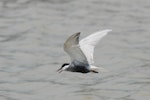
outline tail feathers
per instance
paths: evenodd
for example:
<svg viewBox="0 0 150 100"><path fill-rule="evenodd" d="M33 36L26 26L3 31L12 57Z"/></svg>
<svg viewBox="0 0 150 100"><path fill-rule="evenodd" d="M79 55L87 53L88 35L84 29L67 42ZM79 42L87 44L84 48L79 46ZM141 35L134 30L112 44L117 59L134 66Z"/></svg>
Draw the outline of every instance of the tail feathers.
<svg viewBox="0 0 150 100"><path fill-rule="evenodd" d="M110 72L108 70L102 67L98 67L91 65L89 69L90 71L95 73L104 72Z"/></svg>

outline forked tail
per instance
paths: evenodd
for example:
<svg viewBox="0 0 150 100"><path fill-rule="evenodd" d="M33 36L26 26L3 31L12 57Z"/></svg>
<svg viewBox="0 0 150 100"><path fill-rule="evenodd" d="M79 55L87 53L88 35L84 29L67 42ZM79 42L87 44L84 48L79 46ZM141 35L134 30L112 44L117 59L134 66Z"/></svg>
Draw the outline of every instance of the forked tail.
<svg viewBox="0 0 150 100"><path fill-rule="evenodd" d="M98 67L91 65L89 68L90 72L98 73L101 72L108 72L108 70L102 67Z"/></svg>

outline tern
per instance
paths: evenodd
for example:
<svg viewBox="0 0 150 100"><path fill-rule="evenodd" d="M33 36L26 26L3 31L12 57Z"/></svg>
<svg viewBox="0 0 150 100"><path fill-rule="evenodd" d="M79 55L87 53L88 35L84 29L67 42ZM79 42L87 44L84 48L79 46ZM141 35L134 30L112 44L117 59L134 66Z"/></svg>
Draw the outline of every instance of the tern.
<svg viewBox="0 0 150 100"><path fill-rule="evenodd" d="M93 57L94 51L94 49L96 45L102 38L103 37L106 35L107 35L107 33L111 31L110 29L106 29L106 30L96 32L86 37L79 41L80 33L80 32L74 34L69 37L64 44L64 51L70 56L71 62L72 63L65 63L57 70L59 73L63 71L69 71L74 72L87 73L91 72L98 73L101 71L105 71L105 69L101 67L97 67L93 65L94 61Z"/></svg>

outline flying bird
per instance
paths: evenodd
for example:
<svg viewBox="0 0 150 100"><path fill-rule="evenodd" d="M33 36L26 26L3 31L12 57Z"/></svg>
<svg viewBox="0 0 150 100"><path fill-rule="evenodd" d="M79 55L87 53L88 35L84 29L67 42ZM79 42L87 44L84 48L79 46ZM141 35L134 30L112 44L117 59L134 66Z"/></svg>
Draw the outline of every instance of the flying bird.
<svg viewBox="0 0 150 100"><path fill-rule="evenodd" d="M59 73L63 71L67 71L76 72L85 73L92 72L97 73L101 71L105 71L105 69L101 67L97 67L93 65L94 61L93 57L94 51L94 49L96 45L102 38L103 37L106 35L108 35L106 34L112 30L106 29L108 30L99 31L92 34L86 37L79 41L80 33L80 32L74 34L68 38L64 44L64 51L70 56L71 62L69 63L64 63L58 70Z"/></svg>

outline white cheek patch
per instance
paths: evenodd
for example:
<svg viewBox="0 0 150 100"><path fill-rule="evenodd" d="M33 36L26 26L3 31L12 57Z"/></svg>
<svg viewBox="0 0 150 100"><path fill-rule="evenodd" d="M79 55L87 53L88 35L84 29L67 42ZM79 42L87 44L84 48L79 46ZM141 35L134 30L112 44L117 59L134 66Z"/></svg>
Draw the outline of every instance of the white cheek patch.
<svg viewBox="0 0 150 100"><path fill-rule="evenodd" d="M66 70L69 66L70 65L67 65L63 67L62 70Z"/></svg>

